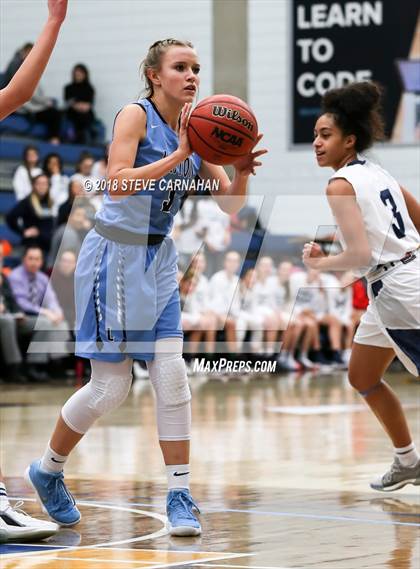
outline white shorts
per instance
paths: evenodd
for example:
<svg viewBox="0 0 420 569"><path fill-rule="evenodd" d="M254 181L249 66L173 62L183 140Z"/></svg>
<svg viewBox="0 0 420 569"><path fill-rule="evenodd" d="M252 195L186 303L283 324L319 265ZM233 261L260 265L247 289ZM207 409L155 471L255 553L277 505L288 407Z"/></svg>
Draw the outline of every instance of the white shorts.
<svg viewBox="0 0 420 569"><path fill-rule="evenodd" d="M386 348L392 348L407 370L414 375L418 376L420 371L420 260L418 255L414 260L407 264L400 263L394 268L368 284L369 305L362 317L354 339L355 343Z"/></svg>

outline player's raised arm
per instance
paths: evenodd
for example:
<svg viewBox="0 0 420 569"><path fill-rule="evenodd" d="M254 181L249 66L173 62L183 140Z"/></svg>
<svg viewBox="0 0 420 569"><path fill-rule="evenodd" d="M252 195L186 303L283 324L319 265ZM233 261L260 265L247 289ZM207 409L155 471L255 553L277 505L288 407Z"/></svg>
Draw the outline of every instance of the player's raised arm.
<svg viewBox="0 0 420 569"><path fill-rule="evenodd" d="M48 0L49 15L46 23L34 46L29 54L10 82L4 89L0 90L0 120L2 120L21 106L31 98L51 55L57 39L61 25L65 18L67 7L67 0Z"/></svg>
<svg viewBox="0 0 420 569"><path fill-rule="evenodd" d="M345 241L346 247L344 251L336 255L324 256L313 242L305 244L303 252L303 261L306 266L324 271L360 269L368 264L371 258L371 252L362 216L352 186L345 179L335 179L327 186L327 193L329 204Z"/></svg>
<svg viewBox="0 0 420 569"><path fill-rule="evenodd" d="M146 136L146 115L143 109L135 104L129 104L121 111L115 122L113 140L110 149L108 167L108 179L111 198L117 200L132 194L141 189L141 183L147 183L147 180L158 180L185 159L192 152L187 142L183 144L181 140L178 149L166 157L141 167L134 167L139 142ZM190 107L186 104L181 114L184 120L188 113Z"/></svg>

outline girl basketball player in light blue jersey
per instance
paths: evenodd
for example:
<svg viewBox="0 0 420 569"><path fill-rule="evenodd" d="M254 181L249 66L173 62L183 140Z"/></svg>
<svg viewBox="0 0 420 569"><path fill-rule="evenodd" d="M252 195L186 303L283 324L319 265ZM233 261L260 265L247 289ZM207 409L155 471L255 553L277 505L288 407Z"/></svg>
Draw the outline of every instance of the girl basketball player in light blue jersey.
<svg viewBox="0 0 420 569"><path fill-rule="evenodd" d="M148 97L127 106L117 115L109 158L108 173L109 190L97 215L95 227L85 239L79 258L76 272L77 336L77 354L91 359L92 374L90 382L66 401L44 456L29 467L27 476L51 518L63 525L72 525L80 521L80 514L63 481L63 466L70 452L98 417L120 405L128 394L132 378L132 363L134 358L146 360L156 399L158 434L168 476L167 512L171 534L176 536L199 535L202 529L195 515L196 506L189 492L190 393L182 352L181 314L177 278L177 256L172 239L168 237L188 181L192 183L197 175L204 179L217 180L219 189L213 194L224 212L237 212L245 202L248 178L261 163L257 160L266 150L251 152L233 164L235 171L232 183L222 167L206 163L193 153L187 138L187 122L192 103L197 95L200 69L197 55L191 43L169 39L153 43L142 65L148 90ZM178 180L182 189L174 189Z"/></svg>
<svg viewBox="0 0 420 569"><path fill-rule="evenodd" d="M420 486L420 458L412 439L400 401L382 376L396 355L411 373L418 375L420 370L420 266L419 251L420 205L412 195L400 186L388 172L359 154L371 147L374 141L383 138L383 121L379 110L380 90L374 83L363 82L327 92L322 99L323 113L316 122L314 147L318 164L322 167L331 166L335 171L329 182L326 192L341 234L343 253L333 256L324 256L319 246L312 242L305 245L302 258L307 266L327 271L351 269L357 274L366 276L368 283L369 305L362 319L354 339L349 369L349 382L364 398L385 429L395 448L395 458L390 470L371 483L372 488L383 491L392 491L411 483Z"/></svg>

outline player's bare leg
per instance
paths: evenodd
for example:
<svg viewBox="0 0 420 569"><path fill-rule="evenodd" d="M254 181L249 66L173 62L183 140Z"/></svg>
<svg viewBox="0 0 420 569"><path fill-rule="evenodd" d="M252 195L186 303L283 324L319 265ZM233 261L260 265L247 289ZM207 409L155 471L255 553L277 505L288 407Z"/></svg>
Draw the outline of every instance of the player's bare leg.
<svg viewBox="0 0 420 569"><path fill-rule="evenodd" d="M384 373L395 356L393 349L365 345L354 343L349 369L349 380L351 384L362 395L390 438L394 446L395 458L390 470L376 479L371 484L372 488L383 491L393 491L410 483L420 485L420 458L412 439L402 406L397 396L387 383L382 378Z"/></svg>

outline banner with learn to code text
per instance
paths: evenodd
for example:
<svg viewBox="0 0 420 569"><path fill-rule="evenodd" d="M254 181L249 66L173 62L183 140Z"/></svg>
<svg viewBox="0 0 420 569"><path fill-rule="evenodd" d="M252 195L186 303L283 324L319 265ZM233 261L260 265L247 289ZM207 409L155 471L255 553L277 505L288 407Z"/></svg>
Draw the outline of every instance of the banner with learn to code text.
<svg viewBox="0 0 420 569"><path fill-rule="evenodd" d="M308 143L312 142L313 126L320 112L320 97L328 90L354 81L373 80L385 87L384 108L387 138L392 143L412 144L420 141L420 25L418 0L336 1L292 0L293 42L292 50L293 64L293 109L292 144Z"/></svg>

